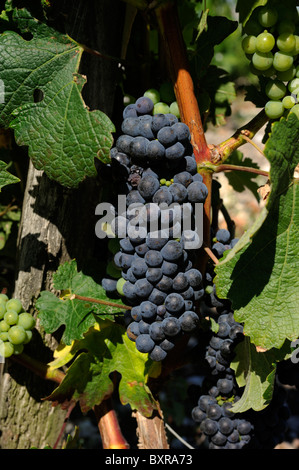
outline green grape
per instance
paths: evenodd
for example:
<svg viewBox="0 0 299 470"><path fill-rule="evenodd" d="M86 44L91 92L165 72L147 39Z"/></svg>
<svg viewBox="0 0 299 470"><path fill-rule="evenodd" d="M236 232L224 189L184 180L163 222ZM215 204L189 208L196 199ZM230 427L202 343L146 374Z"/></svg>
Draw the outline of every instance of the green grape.
<svg viewBox="0 0 299 470"><path fill-rule="evenodd" d="M26 335L26 339L25 339L23 344L28 344L32 338L33 334L31 330L25 330Z"/></svg>
<svg viewBox="0 0 299 470"><path fill-rule="evenodd" d="M295 25L293 22L286 20L282 20L282 21L278 23L277 28L278 34L280 35L285 33L289 33L293 34L295 31Z"/></svg>
<svg viewBox="0 0 299 470"><path fill-rule="evenodd" d="M298 54L299 54L299 37L298 35L294 35L295 39L295 44L294 48L291 52L292 55L295 56Z"/></svg>
<svg viewBox="0 0 299 470"><path fill-rule="evenodd" d="M255 19L250 18L247 22L244 28L244 33L250 35L257 36L262 30L263 29L259 22L254 20Z"/></svg>
<svg viewBox="0 0 299 470"><path fill-rule="evenodd" d="M277 73L276 74L278 79L284 82L287 82L291 80L295 77L296 73L296 69L294 65L287 70L282 72L277 71Z"/></svg>
<svg viewBox="0 0 299 470"><path fill-rule="evenodd" d="M280 51L285 52L290 52L295 48L296 44L296 40L294 35L289 33L284 33L280 35L279 35L276 41L277 46Z"/></svg>
<svg viewBox="0 0 299 470"><path fill-rule="evenodd" d="M6 306L4 302L0 302L0 319L3 319L4 315L6 311Z"/></svg>
<svg viewBox="0 0 299 470"><path fill-rule="evenodd" d="M285 71L291 68L293 64L293 58L291 54L279 51L274 54L273 64L274 68L278 71Z"/></svg>
<svg viewBox="0 0 299 470"><path fill-rule="evenodd" d="M276 79L272 80L269 80L266 85L265 87L265 91L267 95L270 100L278 100L282 99L285 95L287 89L283 82L280 81Z"/></svg>
<svg viewBox="0 0 299 470"><path fill-rule="evenodd" d="M162 102L159 102L154 105L153 114L165 114L170 113L170 109L168 105L166 103Z"/></svg>
<svg viewBox="0 0 299 470"><path fill-rule="evenodd" d="M153 102L155 104L159 102L160 100L160 95L159 91L153 88L149 89L144 93L144 96L150 98Z"/></svg>
<svg viewBox="0 0 299 470"><path fill-rule="evenodd" d="M166 82L162 84L159 89L160 97L161 102L165 102L165 103L169 104L176 100L176 99L172 83L168 82Z"/></svg>
<svg viewBox="0 0 299 470"><path fill-rule="evenodd" d="M9 298L6 294L0 293L0 300L1 300L5 302L8 300L9 300Z"/></svg>
<svg viewBox="0 0 299 470"><path fill-rule="evenodd" d="M293 106L290 111L290 114L293 113L297 116L298 120L299 118L299 104L297 104Z"/></svg>
<svg viewBox="0 0 299 470"><path fill-rule="evenodd" d="M283 98L282 103L285 109L289 109L293 107L295 105L296 101L294 97L289 95Z"/></svg>
<svg viewBox="0 0 299 470"><path fill-rule="evenodd" d="M265 106L265 112L269 119L276 119L282 116L284 112L284 107L281 101L275 101L271 100L267 102Z"/></svg>
<svg viewBox="0 0 299 470"><path fill-rule="evenodd" d="M277 10L273 8L267 7L269 6L265 6L261 8L260 9L258 13L258 19L261 25L266 28L270 28L272 26L277 22L278 16Z"/></svg>
<svg viewBox="0 0 299 470"><path fill-rule="evenodd" d="M295 78L289 82L288 87L289 91L294 94L298 94L299 92L299 78Z"/></svg>
<svg viewBox="0 0 299 470"><path fill-rule="evenodd" d="M14 344L14 354L16 354L17 355L22 353L24 349L24 344Z"/></svg>
<svg viewBox="0 0 299 470"><path fill-rule="evenodd" d="M275 39L273 35L266 30L265 31L257 36L255 44L256 48L257 51L262 52L270 52L273 48L275 45Z"/></svg>
<svg viewBox="0 0 299 470"><path fill-rule="evenodd" d="M13 325L18 323L19 316L17 312L16 311L11 309L6 312L4 316L4 321L9 325Z"/></svg>
<svg viewBox="0 0 299 470"><path fill-rule="evenodd" d="M26 334L25 330L22 326L18 325L13 325L15 326L11 326L8 332L8 336L9 340L11 343L16 345L21 344L26 340Z"/></svg>
<svg viewBox="0 0 299 470"><path fill-rule="evenodd" d="M113 261L110 261L107 265L106 272L107 274L116 279L118 279L120 276L121 278L121 270L117 267Z"/></svg>
<svg viewBox="0 0 299 470"><path fill-rule="evenodd" d="M161 185L165 185L166 184L166 180L167 179L164 178L160 179L160 183Z"/></svg>
<svg viewBox="0 0 299 470"><path fill-rule="evenodd" d="M8 341L8 332L1 332L0 335L0 341Z"/></svg>
<svg viewBox="0 0 299 470"><path fill-rule="evenodd" d="M0 356L7 358L11 357L14 353L14 345L7 341L0 344Z"/></svg>
<svg viewBox="0 0 299 470"><path fill-rule="evenodd" d="M0 323L0 332L6 332L10 329L10 325L9 325L3 320L1 320Z"/></svg>
<svg viewBox="0 0 299 470"><path fill-rule="evenodd" d="M177 117L179 120L180 116L180 113L177 101L175 101L171 103L169 109L170 107L170 113L171 113Z"/></svg>
<svg viewBox="0 0 299 470"><path fill-rule="evenodd" d="M295 76L298 78L299 78L299 65L297 65L296 70Z"/></svg>
<svg viewBox="0 0 299 470"><path fill-rule="evenodd" d="M125 279L121 277L117 282L116 288L118 293L120 293L118 294L122 296L124 295L123 291L123 287L126 281Z"/></svg>
<svg viewBox="0 0 299 470"><path fill-rule="evenodd" d="M251 35L248 35L244 37L241 44L242 46L243 51L247 54L252 54L256 52L256 42L257 38L255 36Z"/></svg>
<svg viewBox="0 0 299 470"><path fill-rule="evenodd" d="M27 312L24 312L19 315L18 325L23 327L26 330L31 330L35 325L35 320L31 314Z"/></svg>
<svg viewBox="0 0 299 470"><path fill-rule="evenodd" d="M17 311L15 312L20 313L22 310L22 304L20 300L18 299L9 299L6 304L6 308L7 310L11 309Z"/></svg>
<svg viewBox="0 0 299 470"><path fill-rule="evenodd" d="M272 66L273 60L273 55L271 52L265 53L259 52L255 52L252 57L252 63L255 68L263 71L268 69Z"/></svg>

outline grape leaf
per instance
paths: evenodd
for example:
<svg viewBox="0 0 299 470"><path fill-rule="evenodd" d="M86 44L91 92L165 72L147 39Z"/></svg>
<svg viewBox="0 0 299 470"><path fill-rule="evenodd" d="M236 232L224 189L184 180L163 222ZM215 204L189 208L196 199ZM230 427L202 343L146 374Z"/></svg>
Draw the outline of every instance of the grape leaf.
<svg viewBox="0 0 299 470"><path fill-rule="evenodd" d="M217 295L221 298L229 298L232 302L236 320L244 324L244 334L250 337L254 344L265 349L280 348L286 339L293 340L299 336L299 317L298 313L299 297L299 231L299 180L293 180L294 170L299 161L299 120L291 113L287 119L283 119L273 124L271 134L265 146L264 152L271 165L270 175L271 191L265 207L253 225L241 238L234 248L227 253L215 268L216 274L215 282Z"/></svg>
<svg viewBox="0 0 299 470"><path fill-rule="evenodd" d="M95 282L91 277L77 271L77 264L75 260L62 264L53 276L53 282L54 288L58 291L62 291L63 295L60 299L50 291L42 291L36 302L36 306L41 324L47 333L52 333L63 325L66 326L61 340L67 345L70 345L72 341L82 338L84 333L95 324L97 315L101 315L102 318L113 318L112 314L114 315L118 313L118 309L108 305L99 304L73 298L74 294L90 298L109 301L103 287ZM113 300L114 303L119 303L119 312L122 312L122 302L119 300Z"/></svg>
<svg viewBox="0 0 299 470"><path fill-rule="evenodd" d="M252 179L257 177L257 175L249 172L241 171L233 171L231 172L225 172L225 176L227 177L229 183L233 188L237 192L243 192L246 188L249 189L257 200L259 202L258 190L259 186L255 181L252 181ZM244 155L240 151L236 151L226 160L226 164L239 165L254 168L259 168L257 164L255 163L248 157L243 160Z"/></svg>
<svg viewBox="0 0 299 470"><path fill-rule="evenodd" d="M47 398L55 403L65 404L72 400L79 401L82 411L86 412L94 406L99 404L111 395L114 389L113 378L113 372L118 372L121 376L119 383L118 390L121 403L125 405L129 403L132 409L136 409L145 416L150 416L156 407L156 403L146 383L150 372L151 363L148 359L148 355L136 351L135 343L128 339L125 328L108 320L103 321L99 320L99 329L93 327L88 331L83 339L75 343L72 349L72 354L79 352L78 356L70 366L63 381Z"/></svg>
<svg viewBox="0 0 299 470"><path fill-rule="evenodd" d="M241 397L232 407L232 411L241 413L251 409L259 411L267 407L271 400L273 391L276 367L275 363L288 358L290 354L289 346L287 343L279 350L274 349L264 352L258 352L255 347L246 336L243 341L239 343L235 349L235 356L231 364L231 368L235 371L235 376L239 387L245 387Z"/></svg>
<svg viewBox="0 0 299 470"><path fill-rule="evenodd" d="M3 187L7 185L16 183L20 181L20 179L7 171L7 163L0 161L0 193L2 188Z"/></svg>
<svg viewBox="0 0 299 470"><path fill-rule="evenodd" d="M239 14L239 20L241 24L245 25L252 13L255 8L266 5L268 1L269 0L237 0L236 10Z"/></svg>
<svg viewBox="0 0 299 470"><path fill-rule="evenodd" d="M0 106L0 126L14 128L16 144L27 146L29 155L35 167L46 172L49 177L68 187L76 187L84 178L96 176L95 157L106 163L109 159L109 150L112 144L113 125L109 118L99 110L89 111L83 100L81 93L86 80L83 76L78 74L83 48L71 38L56 31L32 18L27 10L15 10L14 19L22 31L30 31L34 37L28 41L14 31L7 31L0 36L0 77L5 87L5 100Z"/></svg>

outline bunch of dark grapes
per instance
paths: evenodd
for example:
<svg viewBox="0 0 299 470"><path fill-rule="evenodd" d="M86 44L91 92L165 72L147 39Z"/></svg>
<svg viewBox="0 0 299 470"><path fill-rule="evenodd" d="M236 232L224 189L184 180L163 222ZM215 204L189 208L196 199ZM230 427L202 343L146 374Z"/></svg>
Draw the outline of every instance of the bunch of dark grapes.
<svg viewBox="0 0 299 470"><path fill-rule="evenodd" d="M195 268L194 260L200 246L196 223L196 204L205 202L208 192L201 175L197 173L197 168L190 141L190 132L187 125L179 121L175 115L168 113L153 114L154 104L146 95L124 109L121 133L111 151L111 166L116 185L119 189L118 194L126 195L126 209L121 213L116 211L116 216L112 224L112 231L119 239L119 250L114 254L113 267L120 271L120 279L104 278L102 284L108 294L118 293L126 303L132 306L130 322L127 328L128 337L135 342L137 350L143 353L149 353L151 360L162 361L174 346L176 341L184 334L190 334L196 329L199 321L194 305L204 294L201 272Z"/></svg>
<svg viewBox="0 0 299 470"><path fill-rule="evenodd" d="M271 402L264 410L257 412L251 410L244 413L235 413L231 411L232 406L240 399L242 392L237 383L234 371L231 367L231 363L235 355L236 346L244 340L243 325L235 321L230 302L226 299L221 299L217 297L213 280L214 275L213 268L207 269L205 281L205 293L202 300L207 306L214 309L214 326L205 354L205 360L208 368L202 387L202 393L192 412L192 417L194 421L200 424L200 429L205 436L209 449L240 449L244 447L258 449L272 449L283 440L289 413L286 403L286 395L284 390L276 384ZM220 259L225 251L231 249L239 240L231 237L229 230L222 229L216 232L212 245L214 253Z"/></svg>
<svg viewBox="0 0 299 470"><path fill-rule="evenodd" d="M268 101L265 106L265 112L270 119L278 119L286 112L290 111L295 113L299 118L299 106L298 102L299 86L299 65L298 61L299 45L299 31L298 12L292 1L282 2L268 1L267 5L256 8L244 28L245 36L242 42L243 49L250 61L251 72L267 78L264 88Z"/></svg>
<svg viewBox="0 0 299 470"><path fill-rule="evenodd" d="M31 314L24 311L21 301L16 298L9 298L6 294L2 293L0 295L0 357L8 358L14 354L19 354L23 352L24 346L26 344L32 339L32 330L35 325L35 320Z"/></svg>

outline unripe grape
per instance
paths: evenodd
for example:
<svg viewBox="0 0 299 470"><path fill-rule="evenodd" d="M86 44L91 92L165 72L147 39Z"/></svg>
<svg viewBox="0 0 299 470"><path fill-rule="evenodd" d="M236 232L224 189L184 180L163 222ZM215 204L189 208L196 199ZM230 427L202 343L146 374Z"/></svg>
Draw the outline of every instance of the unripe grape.
<svg viewBox="0 0 299 470"><path fill-rule="evenodd" d="M274 55L273 64L274 68L278 71L285 71L291 68L293 64L293 58L291 54L280 51L277 51Z"/></svg>
<svg viewBox="0 0 299 470"><path fill-rule="evenodd" d="M0 300L1 300L5 302L6 302L10 299L9 298L6 294L0 293Z"/></svg>
<svg viewBox="0 0 299 470"><path fill-rule="evenodd" d="M5 313L4 317L4 321L9 325L13 325L18 323L19 316L17 312L14 310L9 310Z"/></svg>
<svg viewBox="0 0 299 470"><path fill-rule="evenodd" d="M13 345L14 347L14 354L17 355L22 353L24 349L24 344L15 344Z"/></svg>
<svg viewBox="0 0 299 470"><path fill-rule="evenodd" d="M299 120L299 104L297 104L293 106L290 111L290 114L295 114Z"/></svg>
<svg viewBox="0 0 299 470"><path fill-rule="evenodd" d="M291 33L291 34L295 32L295 24L292 22L287 20L283 20L278 24L277 29L279 35L286 33Z"/></svg>
<svg viewBox="0 0 299 470"><path fill-rule="evenodd" d="M257 38L255 36L251 35L248 35L244 37L242 41L242 47L243 51L247 54L252 54L256 52L256 42Z"/></svg>
<svg viewBox="0 0 299 470"><path fill-rule="evenodd" d="M14 353L14 345L12 344L8 341L7 341L0 344L0 356L7 358L11 357Z"/></svg>
<svg viewBox="0 0 299 470"><path fill-rule="evenodd" d="M289 82L288 87L289 91L294 94L298 94L299 92L299 78L295 78Z"/></svg>
<svg viewBox="0 0 299 470"><path fill-rule="evenodd" d="M124 285L126 281L125 279L121 277L117 282L117 287L116 285L117 292L120 293L118 294L122 296L124 295L123 288Z"/></svg>
<svg viewBox="0 0 299 470"><path fill-rule="evenodd" d="M3 320L1 321L0 322L0 332L6 332L10 329L10 325L9 325Z"/></svg>
<svg viewBox="0 0 299 470"><path fill-rule="evenodd" d="M276 43L279 50L283 52L290 52L295 48L296 44L296 40L294 35L289 33L282 33L277 39Z"/></svg>
<svg viewBox="0 0 299 470"><path fill-rule="evenodd" d="M278 14L276 10L274 8L270 8L266 6L260 9L258 13L258 19L260 23L263 27L268 28L272 26L276 23L278 18Z"/></svg>
<svg viewBox="0 0 299 470"><path fill-rule="evenodd" d="M26 312L24 312L20 314L19 317L18 325L23 327L26 330L31 330L35 325L35 320L32 315Z"/></svg>
<svg viewBox="0 0 299 470"><path fill-rule="evenodd" d="M144 93L144 96L149 98L153 101L154 105L160 101L160 95L159 91L153 88L149 89Z"/></svg>
<svg viewBox="0 0 299 470"><path fill-rule="evenodd" d="M256 49L260 52L270 52L273 48L275 45L275 39L273 35L266 30L264 32L257 36L255 46L256 44Z"/></svg>
<svg viewBox="0 0 299 470"><path fill-rule="evenodd" d="M284 107L281 101L275 101L271 100L267 102L265 106L265 112L269 119L277 119L283 115L284 111Z"/></svg>
<svg viewBox="0 0 299 470"><path fill-rule="evenodd" d="M180 116L180 113L177 101L175 101L171 103L169 109L170 107L170 113L174 114L179 120Z"/></svg>
<svg viewBox="0 0 299 470"><path fill-rule="evenodd" d="M276 79L274 80L269 80L266 85L265 90L265 91L267 95L270 100L278 100L282 99L285 95L286 91L286 87L283 82L280 81Z"/></svg>
<svg viewBox="0 0 299 470"><path fill-rule="evenodd" d="M9 341L13 344L18 345L23 343L26 339L26 333L24 328L18 325L14 325L9 329L8 334Z"/></svg>
<svg viewBox="0 0 299 470"><path fill-rule="evenodd" d="M268 69L272 66L273 62L273 54L270 52L265 53L259 52L255 52L252 57L252 63L255 68L263 71Z"/></svg>
<svg viewBox="0 0 299 470"><path fill-rule="evenodd" d="M26 339L25 339L23 344L25 344L29 343L32 338L33 334L31 330L25 330L26 335Z"/></svg>
<svg viewBox="0 0 299 470"><path fill-rule="evenodd" d="M294 78L296 74L296 69L294 65L288 69L288 70L280 72L278 70L276 74L278 79L284 82L288 82Z"/></svg>
<svg viewBox="0 0 299 470"><path fill-rule="evenodd" d="M7 301L6 305L6 309L9 310L9 309L14 310L18 313L20 313L22 309L22 304L20 300L18 299L11 299Z"/></svg>
<svg viewBox="0 0 299 470"><path fill-rule="evenodd" d="M293 107L295 105L296 101L294 97L289 95L283 98L282 103L285 109L289 109Z"/></svg>
<svg viewBox="0 0 299 470"><path fill-rule="evenodd" d="M159 102L154 105L153 114L165 114L170 113L170 109L168 105L166 103L162 102Z"/></svg>

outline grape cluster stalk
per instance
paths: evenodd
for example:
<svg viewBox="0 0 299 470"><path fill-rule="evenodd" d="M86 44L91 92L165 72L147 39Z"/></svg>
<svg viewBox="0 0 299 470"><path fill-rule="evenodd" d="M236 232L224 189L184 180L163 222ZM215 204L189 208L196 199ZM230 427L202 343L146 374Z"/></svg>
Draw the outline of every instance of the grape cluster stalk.
<svg viewBox="0 0 299 470"><path fill-rule="evenodd" d="M198 170L190 141L190 132L188 126L172 113L164 113L154 112L154 102L147 96L141 96L133 105L129 105L124 109L120 135L111 151L111 168L120 194L126 195L126 210L122 213L117 212L112 224L112 230L119 240L119 249L114 255L112 269L117 269L120 276L103 278L102 283L108 295L119 294L125 302L132 306L127 332L128 337L135 342L137 350L142 353L149 353L150 358L155 361L162 361L182 335L191 333L197 328L199 320L194 304L204 295L201 272L194 267L198 250L201 246L196 216L197 204L204 204L208 191ZM138 213L139 230L136 229L136 213Z"/></svg>
<svg viewBox="0 0 299 470"><path fill-rule="evenodd" d="M298 60L299 48L299 28L298 13L297 8L287 2L276 2L272 0L268 2L266 6L256 8L253 12L244 29L245 36L242 41L242 46L243 50L250 61L250 66L251 72L261 78L262 90L266 97L265 112L269 119L278 119L286 113L292 112L299 116L299 106L298 102L299 90L299 64Z"/></svg>

